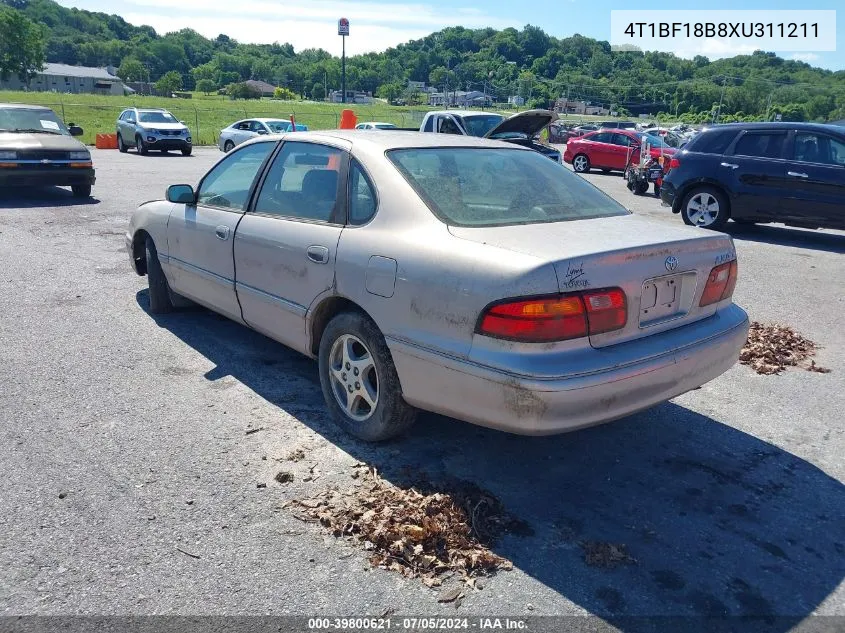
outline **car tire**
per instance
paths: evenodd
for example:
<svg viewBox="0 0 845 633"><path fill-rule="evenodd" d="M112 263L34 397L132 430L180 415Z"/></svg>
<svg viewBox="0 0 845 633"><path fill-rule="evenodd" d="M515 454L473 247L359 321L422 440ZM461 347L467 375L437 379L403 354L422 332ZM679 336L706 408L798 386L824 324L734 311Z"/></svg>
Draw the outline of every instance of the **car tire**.
<svg viewBox="0 0 845 633"><path fill-rule="evenodd" d="M683 221L688 225L717 230L723 228L730 216L729 202L722 192L712 186L701 186L692 188L684 197L681 206L681 213ZM702 206L707 207L702 210Z"/></svg>
<svg viewBox="0 0 845 633"><path fill-rule="evenodd" d="M149 294L149 302L150 312L154 314L166 314L173 311L175 306L171 296L171 291L167 280L157 256L157 251L152 238L147 237L145 243L146 267L148 280Z"/></svg>
<svg viewBox="0 0 845 633"><path fill-rule="evenodd" d="M71 189L74 197L79 198L87 198L91 196L92 187L89 183L85 185L72 185Z"/></svg>
<svg viewBox="0 0 845 633"><path fill-rule="evenodd" d="M224 144L224 152L227 153L231 151L234 147L234 143L230 140L227 140Z"/></svg>
<svg viewBox="0 0 845 633"><path fill-rule="evenodd" d="M192 147L182 148L181 152L183 156L190 156L192 152Z"/></svg>
<svg viewBox="0 0 845 633"><path fill-rule="evenodd" d="M417 410L404 401L398 376L389 350L382 334L369 318L359 312L343 312L333 318L326 327L320 342L318 359L321 386L328 409L339 426L358 439L370 442L379 442L400 436L411 427L417 417ZM349 401L349 393L354 395Z"/></svg>
<svg viewBox="0 0 845 633"><path fill-rule="evenodd" d="M118 149L120 153L127 153L128 149L123 140L121 135L118 131L117 135L117 139Z"/></svg>
<svg viewBox="0 0 845 633"><path fill-rule="evenodd" d="M148 149L145 143L140 135L137 135L135 139L137 152L141 155L148 155Z"/></svg>
<svg viewBox="0 0 845 633"><path fill-rule="evenodd" d="M607 168L601 168L601 172L604 174L607 174L611 172L611 169Z"/></svg>
<svg viewBox="0 0 845 633"><path fill-rule="evenodd" d="M572 163L573 169L576 173L585 173L589 172L590 168L590 163L589 159L585 154L581 153L576 155L573 159Z"/></svg>
<svg viewBox="0 0 845 633"><path fill-rule="evenodd" d="M654 189L654 193L655 197L660 197L660 192L661 186L656 183L655 182Z"/></svg>

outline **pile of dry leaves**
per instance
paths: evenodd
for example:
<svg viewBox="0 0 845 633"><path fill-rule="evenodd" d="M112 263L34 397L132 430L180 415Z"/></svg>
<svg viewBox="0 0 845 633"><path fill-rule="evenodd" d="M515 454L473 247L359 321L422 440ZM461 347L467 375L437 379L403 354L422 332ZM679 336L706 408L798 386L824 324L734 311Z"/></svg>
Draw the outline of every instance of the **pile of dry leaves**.
<svg viewBox="0 0 845 633"><path fill-rule="evenodd" d="M293 502L293 506L301 508L306 520L318 521L337 537L352 537L373 553L369 558L371 565L393 570L407 577L419 577L429 587L439 586L447 575L457 574L471 585L478 576L487 576L501 569L512 569L512 563L491 551L490 546L505 532L520 529L523 525L505 511L500 501L491 494L467 482L453 482L438 489L425 481L403 489L380 478L373 467L358 466L368 468L357 480L356 485L344 491L330 489L312 498Z"/></svg>
<svg viewBox="0 0 845 633"><path fill-rule="evenodd" d="M763 325L756 321L751 323L747 341L740 354L740 363L751 366L758 374L778 374L790 366L801 366L810 371L828 374L830 370L817 366L814 361L809 358L815 354L818 345L803 337L788 326L776 325Z"/></svg>

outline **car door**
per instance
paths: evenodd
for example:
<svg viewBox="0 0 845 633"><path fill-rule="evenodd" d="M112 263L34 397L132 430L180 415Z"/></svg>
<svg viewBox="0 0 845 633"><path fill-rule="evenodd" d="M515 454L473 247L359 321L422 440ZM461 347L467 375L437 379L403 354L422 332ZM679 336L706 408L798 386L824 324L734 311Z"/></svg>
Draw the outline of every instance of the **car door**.
<svg viewBox="0 0 845 633"><path fill-rule="evenodd" d="M587 153L591 166L595 168L611 168L614 159L613 154L614 148L612 144L613 138L613 132L603 131L591 135L587 138L583 139L587 145Z"/></svg>
<svg viewBox="0 0 845 633"><path fill-rule="evenodd" d="M790 185L785 203L788 215L794 220L828 228L845 228L845 137L813 131L795 130L786 166L786 179Z"/></svg>
<svg viewBox="0 0 845 633"><path fill-rule="evenodd" d="M609 166L613 169L624 171L630 161L633 150L630 146L636 144L635 140L631 137L622 133L617 132L612 134L611 146L609 154L611 162Z"/></svg>
<svg viewBox="0 0 845 633"><path fill-rule="evenodd" d="M127 111L123 120L120 124L120 131L124 144L133 144L135 140L136 119L136 115L134 111Z"/></svg>
<svg viewBox="0 0 845 633"><path fill-rule="evenodd" d="M269 166L251 210L245 214L235 234L234 249L237 293L245 322L257 330L299 351L306 351L305 316L314 300L334 287L336 251L345 213L344 183L347 166L347 152L340 147L301 141L285 141Z"/></svg>
<svg viewBox="0 0 845 633"><path fill-rule="evenodd" d="M789 194L789 185L785 179L786 167L785 153L788 130L784 129L776 130L747 130L738 136L722 157L717 168L717 178L724 181L728 189L732 192L731 209L731 218L769 218L781 222L786 214L783 201Z"/></svg>
<svg viewBox="0 0 845 633"><path fill-rule="evenodd" d="M270 133L269 129L265 126L263 122L255 120L251 122L249 130L252 134L251 138L252 137L262 135L266 135Z"/></svg>
<svg viewBox="0 0 845 633"><path fill-rule="evenodd" d="M242 121L237 124L233 133L233 139L236 145L251 139L256 135L251 129L254 121L250 120Z"/></svg>
<svg viewBox="0 0 845 633"><path fill-rule="evenodd" d="M168 238L169 262L174 271L173 290L238 321L242 321L234 286L235 280L233 245L236 228L246 209L261 170L276 145L275 141L265 141L238 148L229 153L210 170L198 185L195 204L176 205L169 218L167 234Z"/></svg>

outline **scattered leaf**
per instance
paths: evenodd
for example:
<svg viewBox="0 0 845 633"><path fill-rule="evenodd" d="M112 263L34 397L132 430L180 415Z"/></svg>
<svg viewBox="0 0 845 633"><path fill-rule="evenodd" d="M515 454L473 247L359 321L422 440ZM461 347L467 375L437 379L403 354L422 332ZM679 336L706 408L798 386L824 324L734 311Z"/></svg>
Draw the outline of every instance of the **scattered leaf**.
<svg viewBox="0 0 845 633"><path fill-rule="evenodd" d="M293 473L286 471L279 471L274 478L277 483L284 484L289 483L294 481Z"/></svg>
<svg viewBox="0 0 845 633"><path fill-rule="evenodd" d="M462 590L459 586L443 590L438 596L437 601L440 603L447 603L452 602L459 598L462 594Z"/></svg>
<svg viewBox="0 0 845 633"><path fill-rule="evenodd" d="M803 337L788 326L778 325L764 325L756 321L751 323L748 338L739 358L741 364L748 365L759 374L766 375L779 374L788 367L801 367L817 373L830 373L829 369L818 367L810 357L814 355L818 347L815 343Z"/></svg>

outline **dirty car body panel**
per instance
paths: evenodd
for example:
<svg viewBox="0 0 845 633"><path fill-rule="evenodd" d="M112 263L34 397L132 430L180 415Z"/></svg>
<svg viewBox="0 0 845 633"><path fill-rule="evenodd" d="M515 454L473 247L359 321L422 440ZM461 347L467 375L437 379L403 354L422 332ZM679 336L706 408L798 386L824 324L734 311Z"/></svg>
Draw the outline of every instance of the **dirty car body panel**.
<svg viewBox="0 0 845 633"><path fill-rule="evenodd" d="M374 130L364 135L351 131L313 132L266 136L241 145L211 168L225 171L229 161L257 143L268 147L259 165L254 164L227 240L210 232L209 240L230 243L214 255L228 260L218 281L235 295L240 315L195 290L204 282L178 274L190 261L162 267L173 289L314 358L330 305L366 314L383 337L396 370L403 399L412 406L482 425L522 434L560 433L616 419L675 397L721 375L735 363L748 332L748 317L731 299L736 270L735 250L729 236L660 224L631 214L589 183L534 152L509 143L462 136ZM137 273L146 270L138 236L151 236L166 261L174 257L173 229L187 213L203 214L202 205L156 202L143 205L134 215L126 241ZM521 323L549 317L538 326L584 323L581 334L541 338L525 335ZM538 309L582 311L573 316L560 311L538 316ZM715 272L730 270L731 280Z"/></svg>

